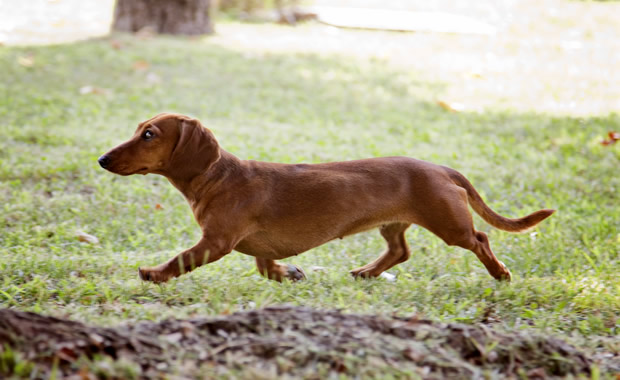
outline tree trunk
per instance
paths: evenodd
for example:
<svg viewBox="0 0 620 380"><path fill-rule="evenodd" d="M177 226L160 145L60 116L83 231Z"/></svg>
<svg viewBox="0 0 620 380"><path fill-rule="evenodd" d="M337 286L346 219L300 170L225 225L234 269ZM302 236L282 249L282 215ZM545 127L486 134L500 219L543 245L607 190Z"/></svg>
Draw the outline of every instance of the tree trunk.
<svg viewBox="0 0 620 380"><path fill-rule="evenodd" d="M209 13L211 0L117 0L114 17L113 30L128 32L136 32L145 28L151 29L154 33L167 34L196 35L213 33L213 26Z"/></svg>

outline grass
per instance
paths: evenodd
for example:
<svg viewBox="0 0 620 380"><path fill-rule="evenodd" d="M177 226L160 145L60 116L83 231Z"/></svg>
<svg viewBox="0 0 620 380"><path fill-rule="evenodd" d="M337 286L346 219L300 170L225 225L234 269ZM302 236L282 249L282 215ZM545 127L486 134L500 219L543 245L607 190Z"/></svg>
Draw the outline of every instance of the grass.
<svg viewBox="0 0 620 380"><path fill-rule="evenodd" d="M106 325L140 320L222 314L282 303L386 315L418 314L426 318L473 323L490 320L507 329L531 328L560 336L590 349L618 352L620 293L618 249L620 245L619 145L604 147L598 143L609 130L620 130L620 115L613 112L607 88L620 88L616 76L606 85L594 70L579 83L580 95L595 104L593 115L582 103L574 114L540 109L535 95L559 92L568 85L559 75L527 97L528 77L496 77L493 83L515 84L506 97L486 79L451 77L430 62L410 68L391 59L347 50L349 41L371 37L404 49L424 36L342 30L330 43L341 43L342 52L319 53L312 44L289 52L262 45L247 49L235 42L275 35L333 33L317 24L292 30L274 25L221 24L219 37L203 39L114 37L66 45L38 47L0 47L0 228L0 305ZM450 166L467 175L493 209L507 216L520 216L546 206L559 211L531 234L514 235L491 228L475 216L476 227L488 233L493 250L514 274L512 284L496 283L472 253L448 246L422 228L411 228L406 235L414 253L409 261L389 270L398 277L394 283L383 279L356 281L347 272L373 259L384 247L377 231L330 243L285 261L301 265L309 274L307 282L278 284L260 277L251 257L236 253L162 286L146 284L137 278L137 266L157 264L194 244L200 232L183 197L164 178L153 176L118 177L104 171L96 163L97 156L129 137L139 122L165 110L195 115L215 133L223 147L241 158L283 162L319 162L391 155L406 155ZM429 36L443 52L461 45L465 36ZM437 104L438 99L456 100L477 107L461 112L448 112ZM77 230L98 236L101 244L93 245L77 241ZM409 55L430 53L434 45L424 45ZM566 58L560 50L545 53L560 62ZM599 61L603 70L611 70L615 62ZM470 37L473 45L483 44L482 37ZM604 4L578 3L585 8ZM526 105L518 104L520 93Z"/></svg>

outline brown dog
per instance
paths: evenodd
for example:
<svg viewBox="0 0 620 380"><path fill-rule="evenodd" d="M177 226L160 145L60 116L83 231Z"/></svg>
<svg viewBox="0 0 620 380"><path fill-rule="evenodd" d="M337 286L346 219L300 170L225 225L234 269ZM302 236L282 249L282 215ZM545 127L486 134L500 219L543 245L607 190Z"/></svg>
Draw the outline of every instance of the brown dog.
<svg viewBox="0 0 620 380"><path fill-rule="evenodd" d="M138 269L140 277L147 281L164 282L204 264L214 262L234 250L254 256L260 273L279 282L284 278L299 280L306 276L297 266L280 264L274 260L299 254L331 240L378 227L388 246L387 250L373 262L351 271L354 276L375 277L395 265L406 261L411 255L403 232L413 223L432 231L448 244L462 247L475 253L495 279L511 280L510 271L492 253L486 233L475 231L468 204L486 221L494 227L511 232L519 232L533 227L552 214L554 210L543 209L520 219L508 219L492 211L465 177L453 169L406 157L391 157L318 164L283 164L241 160L220 148L213 134L197 120L177 114L160 114L140 124L131 139L100 157L98 161L103 168L120 175L156 173L165 176L186 198L203 233L197 244L163 264Z"/></svg>

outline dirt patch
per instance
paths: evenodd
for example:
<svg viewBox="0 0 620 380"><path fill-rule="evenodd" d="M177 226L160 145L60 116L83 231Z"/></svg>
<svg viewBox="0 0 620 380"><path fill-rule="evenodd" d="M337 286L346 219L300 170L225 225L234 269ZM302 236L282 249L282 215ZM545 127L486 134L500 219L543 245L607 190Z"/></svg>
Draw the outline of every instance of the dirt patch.
<svg viewBox="0 0 620 380"><path fill-rule="evenodd" d="M529 377L565 376L571 374L589 374L592 361L583 353L561 340L524 332L507 333L495 331L487 326L440 323L416 319L390 319L367 315L355 315L293 307L271 307L265 309L209 318L147 322L112 328L90 327L81 323L6 309L0 310L0 375L46 378L55 370L57 377L96 378L157 378L173 376L189 377L200 376L272 378L285 375L297 378L323 378L330 375L356 375L362 378L390 374L397 377L435 379L452 378L471 378L524 376Z"/></svg>

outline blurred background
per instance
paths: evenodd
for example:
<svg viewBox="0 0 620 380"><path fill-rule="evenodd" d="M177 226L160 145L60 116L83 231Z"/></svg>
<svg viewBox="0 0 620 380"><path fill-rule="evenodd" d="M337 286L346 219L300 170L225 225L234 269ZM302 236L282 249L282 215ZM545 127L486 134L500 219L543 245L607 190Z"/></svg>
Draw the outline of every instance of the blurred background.
<svg viewBox="0 0 620 380"><path fill-rule="evenodd" d="M181 34L213 33L208 39L213 43L246 52L300 52L347 55L364 59L375 58L400 67L422 72L427 80L448 83L438 101L448 109L474 111L489 107L556 112L580 115L606 113L620 108L620 50L619 3L558 0L482 0L478 1L452 0L425 1L421 0L318 0L310 1L272 0L192 0L187 12L195 14L188 17L206 24L202 32ZM0 1L0 43L6 45L30 45L66 43L109 35L113 25L115 1L45 0L14 1ZM114 28L128 31L139 17L141 0L120 0L119 7L133 7L133 21L117 22ZM133 25L136 32L147 34L158 31L155 26ZM162 23L161 17L147 14L140 17ZM206 17L196 18L196 12L208 13ZM178 7L178 2L167 2L172 7ZM390 29L404 32L386 34ZM289 27L274 27L279 23Z"/></svg>

